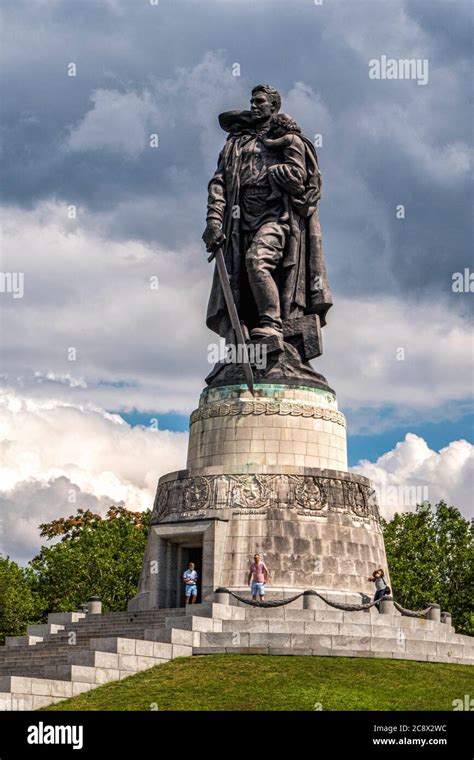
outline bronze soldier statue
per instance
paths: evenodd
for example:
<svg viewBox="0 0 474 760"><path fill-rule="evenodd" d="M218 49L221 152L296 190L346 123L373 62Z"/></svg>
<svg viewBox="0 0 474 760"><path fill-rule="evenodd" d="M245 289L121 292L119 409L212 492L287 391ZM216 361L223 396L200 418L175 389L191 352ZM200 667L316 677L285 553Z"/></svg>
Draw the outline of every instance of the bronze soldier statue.
<svg viewBox="0 0 474 760"><path fill-rule="evenodd" d="M321 176L314 146L301 132L294 119L280 112L281 99L277 90L268 85L258 85L252 91L250 110L224 112L219 117L220 126L230 134L219 157L217 169L209 184L207 225L202 238L211 253L221 246L239 319L249 341L265 341L273 358L259 379L295 381L299 375L325 382L307 363L321 353L320 328L326 321L326 314L333 302L327 282L321 238L318 206L321 190ZM221 283L216 268L207 313L207 326L231 344L235 339ZM231 371L219 364L206 380L220 384L231 379Z"/></svg>

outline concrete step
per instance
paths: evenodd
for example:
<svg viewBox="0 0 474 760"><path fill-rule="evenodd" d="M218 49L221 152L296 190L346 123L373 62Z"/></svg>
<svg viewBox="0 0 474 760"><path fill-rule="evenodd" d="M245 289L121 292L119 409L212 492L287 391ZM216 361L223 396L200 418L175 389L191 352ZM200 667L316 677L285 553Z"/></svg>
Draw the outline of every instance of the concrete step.
<svg viewBox="0 0 474 760"><path fill-rule="evenodd" d="M63 628L66 626L52 623L45 623L47 624L31 625L27 626L27 632L29 636L43 637L49 634L55 634L60 631L65 629Z"/></svg>
<svg viewBox="0 0 474 760"><path fill-rule="evenodd" d="M68 652L49 656L45 655L44 659L30 659L8 665L9 673L4 673L0 668L0 678L14 675L75 682L89 683L98 685L109 681L118 680L132 674L181 656L191 656L192 648L188 632L178 631L175 635L168 631L164 635L171 640L167 642L155 641L146 641L116 637L92 639L90 650L85 649L79 650L72 646Z"/></svg>
<svg viewBox="0 0 474 760"><path fill-rule="evenodd" d="M0 648L0 652L3 652L4 647L10 649L11 648L30 646L35 645L40 642L43 641L43 637L42 637L28 635L24 636L9 636L5 637L5 646Z"/></svg>
<svg viewBox="0 0 474 760"><path fill-rule="evenodd" d="M116 637L92 639L90 645L92 649L103 652L116 653L121 655L140 656L147 657L151 656L166 659L172 659L179 656L188 656L192 654L192 646L189 644L185 644L173 642L147 640L128 639Z"/></svg>
<svg viewBox="0 0 474 760"><path fill-rule="evenodd" d="M47 642L61 635L66 639L71 631L75 632L78 638L90 636L129 634L157 626L164 626L166 618L171 614L177 618L185 615L185 608L172 608L170 609L156 610L134 613L127 612L109 613L101 615L86 615L82 613L52 613L48 615L48 624L28 626L28 636L6 637L5 647L8 648L32 646L42 642ZM3 651L4 647L0 647L0 655Z"/></svg>
<svg viewBox="0 0 474 760"><path fill-rule="evenodd" d="M445 635L455 634L451 625L421 618L411 617L404 617L396 611L392 614L381 614L374 607L367 611L345 611L333 609L328 607L324 610L319 609L305 609L288 606L275 608L257 608L250 606L237 606L214 603L208 603L186 608L186 617L197 617L236 621L277 621L333 623L346 624L362 624L374 626L396 626L421 632L434 631L439 631L442 639ZM173 625L181 625L177 621ZM172 624L168 621L166 625Z"/></svg>
<svg viewBox="0 0 474 760"><path fill-rule="evenodd" d="M100 628L95 628L85 631L70 631L66 633L62 633L51 637L46 637L42 642L38 642L37 647L46 646L56 641L62 641L67 642L73 640L70 634L74 632L76 641L86 641L91 638L114 635L132 636L133 634L140 638L146 628L152 628L161 629L165 627L164 625L153 625L147 622L146 625L129 627L123 626L111 626Z"/></svg>
<svg viewBox="0 0 474 760"><path fill-rule="evenodd" d="M330 654L334 656L344 652L353 653L349 656L361 656L396 657L426 661L433 658L437 661L452 662L460 661L474 663L474 645L463 643L432 641L396 635L392 637L377 635L377 631L370 630L366 635L354 635L337 633L245 632L230 631L218 632L201 632L199 647L194 648L194 653L229 652L239 652L244 649L254 649L267 654L289 653L321 655Z"/></svg>
<svg viewBox="0 0 474 760"><path fill-rule="evenodd" d="M140 612L121 612L105 613L98 615L87 615L76 623L69 623L66 625L76 625L80 626L98 622L110 623L129 622L138 622L163 618L172 614L176 616L185 615L185 608L170 608L168 609L153 610Z"/></svg>
<svg viewBox="0 0 474 760"><path fill-rule="evenodd" d="M42 641L67 640L70 638L70 634L74 634L78 637L85 638L89 638L98 635L107 635L111 632L132 631L139 631L144 630L148 627L152 627L161 628L165 627L163 623L152 623L149 622L139 625L98 626L93 628L85 629L74 629L56 634L55 636L45 637Z"/></svg>
<svg viewBox="0 0 474 760"><path fill-rule="evenodd" d="M421 627L404 626L401 618L390 619L389 615L384 619L368 619L367 623L331 622L322 622L318 620L272 620L264 619L222 620L222 631L262 633L302 633L317 634L373 636L392 638L420 639L438 641L446 641L453 636L445 625L439 626L435 629L429 625ZM218 631L210 626L199 630ZM191 623L187 623L187 627L191 630Z"/></svg>

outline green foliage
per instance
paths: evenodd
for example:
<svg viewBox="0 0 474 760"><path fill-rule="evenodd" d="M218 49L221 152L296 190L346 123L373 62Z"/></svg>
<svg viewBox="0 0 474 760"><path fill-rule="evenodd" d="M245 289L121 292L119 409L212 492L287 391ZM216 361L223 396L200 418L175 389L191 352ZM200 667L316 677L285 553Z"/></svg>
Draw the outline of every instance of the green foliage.
<svg viewBox="0 0 474 760"><path fill-rule="evenodd" d="M79 509L75 515L40 525L41 536L50 540L61 538L51 546L43 546L39 554L24 569L4 557L0 557L0 642L4 641L5 635L24 635L29 624L44 622L48 613L75 610L92 595L98 595L102 599L104 611L125 610L127 602L136 592L138 584L152 512L132 512L122 507L111 507L104 518L87 510Z"/></svg>
<svg viewBox="0 0 474 760"><path fill-rule="evenodd" d="M389 522L384 522L384 538L394 598L403 606L412 609L424 609L430 603L439 603L442 609L452 613L454 627L458 632L474 635L474 521L467 521L457 509L442 501L433 507L427 502L417 506L416 511L398 514Z"/></svg>
<svg viewBox="0 0 474 760"><path fill-rule="evenodd" d="M45 600L48 611L68 611L76 609L92 595L98 595L102 600L104 611L124 610L128 600L136 593L152 512L131 512L122 507L111 507L104 518L97 514L79 509L76 515L41 525L41 535L50 539L62 536L60 541L49 547L42 547L41 551L30 563L34 576L34 587Z"/></svg>
<svg viewBox="0 0 474 760"><path fill-rule="evenodd" d="M31 587L32 576L29 570L21 567L7 557L0 556L0 643L4 644L5 636L25 635L27 624L32 624L40 621L44 603L39 594L34 592Z"/></svg>

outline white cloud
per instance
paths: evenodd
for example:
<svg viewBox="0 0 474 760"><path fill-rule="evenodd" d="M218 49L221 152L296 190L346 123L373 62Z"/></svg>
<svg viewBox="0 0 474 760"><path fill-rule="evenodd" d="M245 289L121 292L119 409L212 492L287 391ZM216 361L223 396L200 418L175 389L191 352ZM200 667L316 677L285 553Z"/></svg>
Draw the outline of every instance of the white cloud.
<svg viewBox="0 0 474 760"><path fill-rule="evenodd" d="M202 60L192 68L178 67L172 79L148 76L149 86L141 92L98 89L91 94L92 107L71 129L65 148L74 151L108 151L135 159L148 148L150 134L166 132L184 124L192 125L193 131L199 133L201 152L211 172L217 163L216 139L224 137L217 121L217 113L235 107L240 103L243 107L248 106L249 95L238 77L234 78L222 52L209 52L203 55ZM163 144L158 150L167 150Z"/></svg>
<svg viewBox="0 0 474 760"><path fill-rule="evenodd" d="M376 429L381 431L383 424L392 424L395 417L402 421L413 421L414 411L419 421L424 418L431 421L452 418L454 406L472 397L472 336L469 322L447 307L441 300L404 303L401 298L376 296L370 299L338 298L329 314L328 326L324 328L324 353L320 362L315 364L323 373L337 392L343 410L356 412L357 433L374 431L374 418L369 412L383 407L393 410L385 419L376 421Z"/></svg>
<svg viewBox="0 0 474 760"><path fill-rule="evenodd" d="M393 147L399 149L406 160L414 162L419 168L422 175L443 186L451 182L455 183L469 176L472 167L474 151L464 142L459 140L439 145L437 137L437 124L433 124L429 116L432 105L429 99L417 101L414 97L408 104L376 104L357 115L356 122L362 138L390 142ZM417 112L417 119L413 118L413 112Z"/></svg>
<svg viewBox="0 0 474 760"><path fill-rule="evenodd" d="M382 514L385 518L390 519L394 513L414 510L416 503L427 500L434 504L442 500L458 508L464 516L470 518L474 516L472 500L474 481L474 445L464 440L453 441L438 452L430 449L424 439L409 432L403 441L397 443L394 449L384 454L373 463L367 460L363 460L350 470L367 477L374 483L378 495Z"/></svg>
<svg viewBox="0 0 474 760"><path fill-rule="evenodd" d="M38 528L39 523L74 513L77 507L86 507L103 512L109 505L122 503L131 510L151 509L158 479L162 474L185 467L188 434L129 426L119 415L109 414L96 405L78 405L53 398L35 399L15 392L2 392L0 400L0 551L27 560L38 550L40 542Z"/></svg>
<svg viewBox="0 0 474 760"><path fill-rule="evenodd" d="M151 93L146 91L140 94L133 92L123 92L101 89L92 92L93 109L89 110L80 123L72 128L66 145L68 149L75 151L104 150L135 158L145 150L150 149L149 142L150 134L156 132L161 121L158 109Z"/></svg>
<svg viewBox="0 0 474 760"><path fill-rule="evenodd" d="M203 324L212 272L201 247L173 251L132 241L122 242L104 240L90 218L79 209L78 222L68 220L65 206L48 202L31 211L12 210L6 215L3 245L5 271L22 271L25 275L25 297L19 300L3 296L3 373L8 375L6 385L25 386L33 397L51 396L81 404L93 403L107 409L189 413L194 408L210 367L207 360L207 345L216 338ZM418 420L451 418L454 404L464 403L471 395L471 336L469 323L440 300L413 302L379 295L367 299L337 295L323 334L325 354L313 364L337 392L342 410L350 411L355 424L350 432L368 432L398 420L412 422L415 409ZM394 410L382 420L374 418L382 406ZM158 292L149 288L152 275L159 278ZM76 348L77 360L68 361L68 348ZM397 349L404 349L404 361L397 360Z"/></svg>
<svg viewBox="0 0 474 760"><path fill-rule="evenodd" d="M365 59L373 57L381 53L387 53L396 57L406 57L421 56L430 44L430 40L421 27L408 13L405 8L406 2L385 3L361 2L355 3L351 1L339 3L329 5L328 24L328 29L327 33L331 32L337 39L343 34L345 44Z"/></svg>
<svg viewBox="0 0 474 760"><path fill-rule="evenodd" d="M224 134L218 124L217 115L223 111L238 108L249 108L249 86L242 82L240 76L232 76L231 66L222 51L207 51L196 65L191 68L181 67L177 68L172 79L164 79L156 78L154 82L154 94L161 110L165 112L170 122L189 125L193 132L198 131L201 152L209 172L213 172L217 163L218 153L215 145L223 142Z"/></svg>
<svg viewBox="0 0 474 760"><path fill-rule="evenodd" d="M284 105L283 110L287 112L294 117L301 127L303 132L308 134L309 139L314 140L315 134L320 134L327 135L332 127L331 118L327 107L322 101L320 95L314 92L312 88L303 82L296 82L290 90L283 97Z"/></svg>
<svg viewBox="0 0 474 760"><path fill-rule="evenodd" d="M68 219L66 206L48 202L29 212L12 210L4 214L3 263L4 270L24 272L25 294L23 299L3 298L3 373L7 372L12 383L29 384L32 394L51 394L68 400L72 391L82 404L93 401L106 408L190 412L203 385L203 378L210 371L205 349L212 335L204 327L204 314L211 271L202 250L168 250L133 241L117 242L103 239L89 217L79 208L77 222ZM158 290L151 288L153 276L158 278ZM76 349L76 359L70 361L70 348Z"/></svg>

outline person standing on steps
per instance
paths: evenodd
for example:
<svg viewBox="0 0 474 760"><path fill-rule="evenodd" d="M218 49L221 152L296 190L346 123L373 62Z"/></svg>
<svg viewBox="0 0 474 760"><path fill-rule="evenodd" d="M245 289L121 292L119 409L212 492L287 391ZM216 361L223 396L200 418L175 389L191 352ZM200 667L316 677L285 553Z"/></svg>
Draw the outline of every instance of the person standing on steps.
<svg viewBox="0 0 474 760"><path fill-rule="evenodd" d="M198 574L196 570L193 562L189 562L188 568L183 574L183 581L185 584L185 603L187 606L190 602L192 604L196 603L198 590L197 587Z"/></svg>
<svg viewBox="0 0 474 760"><path fill-rule="evenodd" d="M381 568L375 570L372 575L367 579L371 582L374 582L375 586L375 593L373 601L377 601L386 594L391 592L384 578L384 570ZM376 606L379 611L380 611L378 603Z"/></svg>
<svg viewBox="0 0 474 760"><path fill-rule="evenodd" d="M252 598L255 602L258 593L260 601L264 601L265 589L265 583L268 581L269 573L268 569L264 563L261 555L257 553L254 556L254 560L250 565L247 582L251 587Z"/></svg>

